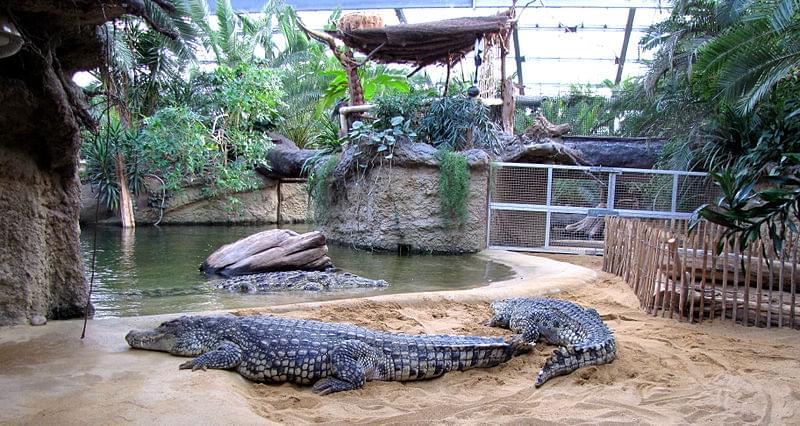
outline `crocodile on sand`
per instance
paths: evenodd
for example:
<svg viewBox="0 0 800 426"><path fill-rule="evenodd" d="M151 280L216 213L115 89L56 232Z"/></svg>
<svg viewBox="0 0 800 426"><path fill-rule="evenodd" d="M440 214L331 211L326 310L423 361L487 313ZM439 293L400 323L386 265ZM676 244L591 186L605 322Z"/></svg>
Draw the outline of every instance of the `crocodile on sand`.
<svg viewBox="0 0 800 426"><path fill-rule="evenodd" d="M321 291L349 288L365 288L384 287L389 286L385 280L375 280L362 277L347 272L307 271L283 271L276 272L259 273L232 277L215 283L215 288L246 293L255 293L282 290L298 290Z"/></svg>
<svg viewBox="0 0 800 426"><path fill-rule="evenodd" d="M550 344L560 346L546 362L536 379L535 386L539 387L552 377L568 374L582 366L610 363L616 356L616 342L613 334L594 308L584 308L574 303L565 300L545 298L516 298L496 301L491 304L495 316L486 325L507 328L520 335L525 342L534 343L540 339Z"/></svg>
<svg viewBox="0 0 800 426"><path fill-rule="evenodd" d="M185 317L162 323L157 329L145 331L131 331L126 337L128 344L134 348L164 351L174 355L196 357L180 365L179 369L234 369L245 378L260 382L292 382L305 385L313 384L313 392L324 395L335 392L359 389L368 381L376 380L393 381L405 381L435 378L449 371L492 367L509 360L518 354L530 351L532 345L514 338L510 339L466 336L430 335L415 335L374 331L353 325L269 316L234 317L230 316Z"/></svg>

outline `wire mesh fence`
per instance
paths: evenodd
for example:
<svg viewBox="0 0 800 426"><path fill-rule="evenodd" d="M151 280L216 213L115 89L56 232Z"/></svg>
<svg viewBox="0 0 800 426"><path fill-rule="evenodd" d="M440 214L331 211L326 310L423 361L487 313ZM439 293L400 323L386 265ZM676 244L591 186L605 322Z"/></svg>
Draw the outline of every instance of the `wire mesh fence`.
<svg viewBox="0 0 800 426"><path fill-rule="evenodd" d="M595 93L590 88L576 87L569 92L553 96L530 96L518 101L514 125L516 133L521 133L532 124L535 116L540 114L552 123L557 124L569 123L571 128L570 134L580 136L620 136L617 117L618 113L614 99Z"/></svg>
<svg viewBox="0 0 800 426"><path fill-rule="evenodd" d="M704 173L680 171L511 163L494 163L492 168L487 243L488 247L524 251L546 251L597 254L602 253L604 237L604 216L635 217L657 219L688 219L696 208L705 203L712 202L718 197L718 190Z"/></svg>

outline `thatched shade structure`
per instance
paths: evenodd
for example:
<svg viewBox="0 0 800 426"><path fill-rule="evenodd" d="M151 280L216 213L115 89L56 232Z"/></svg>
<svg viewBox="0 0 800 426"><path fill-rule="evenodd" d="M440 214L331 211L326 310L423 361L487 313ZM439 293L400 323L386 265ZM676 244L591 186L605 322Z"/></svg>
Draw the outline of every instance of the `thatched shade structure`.
<svg viewBox="0 0 800 426"><path fill-rule="evenodd" d="M503 33L510 29L512 12L510 10L493 16L481 17L458 18L425 23L392 25L379 28L369 28L349 30L340 29L328 33L340 40L350 48L366 55L372 60L383 63L405 63L422 67L433 64L451 66L459 61L474 48L476 40L488 35Z"/></svg>

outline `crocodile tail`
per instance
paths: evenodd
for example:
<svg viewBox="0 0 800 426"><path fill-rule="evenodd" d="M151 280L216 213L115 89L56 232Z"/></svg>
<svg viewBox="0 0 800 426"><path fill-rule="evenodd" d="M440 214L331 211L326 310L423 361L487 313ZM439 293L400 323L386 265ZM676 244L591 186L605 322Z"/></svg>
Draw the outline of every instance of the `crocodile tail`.
<svg viewBox="0 0 800 426"><path fill-rule="evenodd" d="M545 365L539 373L536 379L535 386L539 387L548 380L554 377L571 373L581 367L591 365L598 365L612 362L616 355L615 341L611 340L600 346L577 348L579 347L562 347L556 350L547 360Z"/></svg>
<svg viewBox="0 0 800 426"><path fill-rule="evenodd" d="M506 339L505 342L511 346L512 354L515 357L527 353L531 352L534 346L534 343L530 343L523 340L521 336L517 335Z"/></svg>

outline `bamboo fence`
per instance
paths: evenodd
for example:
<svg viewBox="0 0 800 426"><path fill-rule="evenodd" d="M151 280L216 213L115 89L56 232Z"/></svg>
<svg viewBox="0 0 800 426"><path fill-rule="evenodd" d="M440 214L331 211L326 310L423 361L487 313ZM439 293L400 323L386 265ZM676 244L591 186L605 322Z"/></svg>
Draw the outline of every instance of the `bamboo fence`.
<svg viewBox="0 0 800 426"><path fill-rule="evenodd" d="M724 228L704 221L690 234L686 220L648 221L628 218L606 217L603 270L620 276L629 284L639 299L641 308L653 315L700 323L704 321L728 320L748 326L800 328L800 301L797 297L800 275L798 268L799 235L789 235L781 252L776 254L772 242L761 239L742 251L737 243L732 245L727 242L717 247Z"/></svg>

